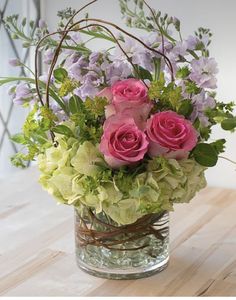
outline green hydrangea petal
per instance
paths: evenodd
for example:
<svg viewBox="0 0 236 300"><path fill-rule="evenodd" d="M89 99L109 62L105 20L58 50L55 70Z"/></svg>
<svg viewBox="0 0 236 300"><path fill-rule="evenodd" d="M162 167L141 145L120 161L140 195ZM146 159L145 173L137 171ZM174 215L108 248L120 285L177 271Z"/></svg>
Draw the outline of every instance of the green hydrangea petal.
<svg viewBox="0 0 236 300"><path fill-rule="evenodd" d="M88 142L84 142L79 148L76 154L72 159L71 162L72 165L78 173L90 176L95 176L98 170L98 166L94 165L97 163L102 162L101 158L99 157L99 153L97 149L92 143Z"/></svg>

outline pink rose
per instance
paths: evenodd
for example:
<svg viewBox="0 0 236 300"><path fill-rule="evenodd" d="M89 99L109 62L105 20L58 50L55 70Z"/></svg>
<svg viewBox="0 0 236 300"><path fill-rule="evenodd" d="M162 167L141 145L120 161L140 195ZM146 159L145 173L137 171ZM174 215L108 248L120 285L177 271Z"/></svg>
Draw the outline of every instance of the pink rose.
<svg viewBox="0 0 236 300"><path fill-rule="evenodd" d="M139 106L145 104L150 106L150 100L148 96L148 89L144 84L142 81L133 78L129 78L131 79L128 79L116 82L112 87L111 90L113 96L112 103L115 107L117 111L117 112L121 112L128 108L139 108L136 106Z"/></svg>
<svg viewBox="0 0 236 300"><path fill-rule="evenodd" d="M106 88L97 95L100 97L105 97L112 103L108 105L106 109L106 117L108 118L113 115L117 113L124 113L131 116L135 119L136 123L140 128L144 128L146 119L147 119L150 112L152 108L152 104L148 96L148 89L142 81L132 78L116 82L111 88Z"/></svg>
<svg viewBox="0 0 236 300"><path fill-rule="evenodd" d="M150 118L147 122L147 128L146 132L149 139L149 150L148 152L151 157L162 155L166 157L171 158L180 159L187 158L190 151L196 146L198 138L197 132L190 121L187 120L183 117L172 111L166 111L157 113Z"/></svg>
<svg viewBox="0 0 236 300"><path fill-rule="evenodd" d="M104 155L106 161L110 166L114 168L118 168L124 165L128 165L142 160L144 156L148 149L148 141L145 133L138 128L133 118L129 116L121 114L116 115L111 117L106 120L103 127L104 131L101 141L100 146L100 150Z"/></svg>

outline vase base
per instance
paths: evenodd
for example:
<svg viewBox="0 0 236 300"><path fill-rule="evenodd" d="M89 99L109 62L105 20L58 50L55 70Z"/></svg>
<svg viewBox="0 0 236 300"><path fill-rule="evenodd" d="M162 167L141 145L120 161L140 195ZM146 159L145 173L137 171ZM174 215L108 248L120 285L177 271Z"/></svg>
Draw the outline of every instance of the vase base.
<svg viewBox="0 0 236 300"><path fill-rule="evenodd" d="M167 258L158 264L148 268L137 268L131 270L115 269L114 270L108 269L103 269L92 267L88 265L82 261L77 258L77 264L80 269L89 274L93 276L112 280L126 280L139 279L149 277L162 271L167 268L169 261L169 257L167 257Z"/></svg>

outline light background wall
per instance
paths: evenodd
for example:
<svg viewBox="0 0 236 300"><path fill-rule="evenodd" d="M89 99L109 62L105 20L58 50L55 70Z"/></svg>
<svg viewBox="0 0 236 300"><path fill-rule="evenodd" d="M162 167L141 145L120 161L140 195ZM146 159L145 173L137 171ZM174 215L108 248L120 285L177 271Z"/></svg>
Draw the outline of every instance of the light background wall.
<svg viewBox="0 0 236 300"><path fill-rule="evenodd" d="M34 0L0 0L0 13L2 14L0 17L0 77L7 77L11 76L18 77L23 75L20 68L15 68L9 65L9 59L16 57L16 51L21 61L24 61L31 69L33 66L33 52L23 49L21 41L17 40L12 41L9 37L9 35L6 31L1 21L1 17L5 18L8 16L15 14L19 14L21 18L26 17L32 20L36 20L39 16L37 6L38 0L32 1ZM11 165L10 158L16 150L22 148L15 145L12 145L8 137L14 134L20 132L22 126L25 118L27 115L28 111L20 106L14 105L12 107L12 100L8 93L9 88L16 83L13 83L8 85L0 86L0 114L1 112L0 121L0 180L6 178L10 177L13 173L17 172L17 168ZM6 122L7 124L7 132L5 126ZM15 47L15 51L13 50L13 46ZM3 143L1 144L2 139Z"/></svg>
<svg viewBox="0 0 236 300"><path fill-rule="evenodd" d="M23 123L23 120L26 115L25 108L15 106L11 107L11 100L8 94L8 90L13 84L6 86L0 86L0 111L5 122L9 119L8 126L7 125L10 134L18 133ZM6 31L1 23L0 28L0 76L18 76L21 72L20 68L14 68L9 65L9 59L16 57L16 55L13 50L12 46ZM0 150L0 179L8 176L17 170L11 165L10 161L10 157L15 153L11 143L9 137L6 133L2 122L0 120L0 139L4 136L3 144ZM4 17L14 14L18 14L28 16L29 2L28 0L23 0L19 1L9 0L7 3L6 10L4 14ZM16 45L15 46L19 56L22 60L25 55L25 50L22 49L20 41L16 40L12 43ZM4 7L5 1L0 0L0 10L2 11Z"/></svg>
<svg viewBox="0 0 236 300"><path fill-rule="evenodd" d="M214 34L214 39L211 48L211 53L216 59L219 65L220 72L218 76L218 98L223 101L227 101L236 100L236 19L235 15L236 9L236 0L200 0L196 1L182 0L148 0L149 4L156 9L160 9L162 12L166 12L170 15L178 17L182 22L182 28L183 36L187 36L200 26L211 28ZM220 158L217 166L207 171L207 176L209 185L236 188L236 166ZM124 26L120 16L118 0L101 0L89 9L90 15L113 21L120 25ZM54 28L57 21L56 10L71 6L76 9L89 2L82 0L54 0L50 1L42 0L44 17L50 26L50 28ZM223 131L218 127L214 133L214 138L225 138L228 140L227 145L227 152L223 155L236 161L236 134L232 135ZM106 45L100 41L94 47L101 48Z"/></svg>

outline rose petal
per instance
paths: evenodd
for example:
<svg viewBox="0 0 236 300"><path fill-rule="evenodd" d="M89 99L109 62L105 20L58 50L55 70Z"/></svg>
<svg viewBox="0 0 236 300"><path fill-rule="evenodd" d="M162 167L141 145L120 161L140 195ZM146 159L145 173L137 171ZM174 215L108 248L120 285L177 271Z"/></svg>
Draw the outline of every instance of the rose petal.
<svg viewBox="0 0 236 300"><path fill-rule="evenodd" d="M105 88L97 94L97 96L103 98L103 97L108 99L109 101L110 102L111 102L113 97L112 92L110 87L107 87Z"/></svg>

